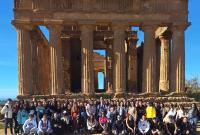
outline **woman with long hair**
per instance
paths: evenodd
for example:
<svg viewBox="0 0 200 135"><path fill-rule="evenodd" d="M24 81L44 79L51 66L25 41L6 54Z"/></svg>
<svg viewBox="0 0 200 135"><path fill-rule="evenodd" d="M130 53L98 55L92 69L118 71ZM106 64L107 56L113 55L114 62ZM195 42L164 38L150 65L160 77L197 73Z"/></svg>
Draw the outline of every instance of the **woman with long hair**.
<svg viewBox="0 0 200 135"><path fill-rule="evenodd" d="M74 131L73 129L74 133L78 133L79 125L78 124L78 120L79 116L78 118L79 110L77 103L78 102L73 102L73 104L71 110L71 114L73 126Z"/></svg>

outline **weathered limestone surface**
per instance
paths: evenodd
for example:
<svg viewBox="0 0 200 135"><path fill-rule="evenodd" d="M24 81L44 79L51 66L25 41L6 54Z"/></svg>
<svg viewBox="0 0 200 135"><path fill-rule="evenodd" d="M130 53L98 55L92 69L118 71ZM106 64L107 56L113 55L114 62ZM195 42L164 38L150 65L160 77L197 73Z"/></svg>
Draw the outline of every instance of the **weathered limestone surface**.
<svg viewBox="0 0 200 135"><path fill-rule="evenodd" d="M185 47L184 32L187 26L188 25L182 24L176 24L173 26L172 27L173 32L172 37L172 51L171 58L172 56L171 65L171 77L170 79L171 83L171 87L170 89L177 93L180 93L185 91Z"/></svg>
<svg viewBox="0 0 200 135"><path fill-rule="evenodd" d="M49 25L50 37L50 49L51 67L51 86L50 84L51 91L51 95L53 95L62 94L63 88L63 75L62 70L63 66L61 56L62 52L61 47L61 41L60 34L61 36L62 27L59 25L51 25L50 27Z"/></svg>
<svg viewBox="0 0 200 135"><path fill-rule="evenodd" d="M170 37L167 35L162 35L158 38L161 40L161 51L160 66L160 79L159 90L167 92L169 92L169 65L170 59L169 61L170 57L169 58L170 54L170 49L169 51L170 45Z"/></svg>
<svg viewBox="0 0 200 135"><path fill-rule="evenodd" d="M133 93L137 93L137 52L136 48L138 39L135 39L131 37L128 42L128 52L127 56L128 54L127 58L128 56L127 64L128 62L127 66L128 65L127 69L128 67L127 71L128 69L127 73L129 74L127 74L128 78L127 76L128 80L127 79L128 83L128 87L127 85L128 92Z"/></svg>
<svg viewBox="0 0 200 135"><path fill-rule="evenodd" d="M81 57L82 65L82 92L87 95L89 94L93 94L94 92L94 75L92 59L93 53L93 35L94 27L92 25L86 24L82 24L81 27L81 49L82 59Z"/></svg>
<svg viewBox="0 0 200 135"><path fill-rule="evenodd" d="M152 92L156 92L156 73L156 49L155 38L154 40L155 35L156 25L152 24L147 24L143 26L144 34L144 44L143 61L143 75L142 88L143 92L151 93Z"/></svg>
<svg viewBox="0 0 200 135"><path fill-rule="evenodd" d="M14 0L14 18L11 23L16 27L18 35L18 60L19 96L32 95L48 95L55 96L68 95L81 92L85 95L94 95L97 90L98 82L97 74L99 71L103 72L105 77L104 85L104 92L113 95L122 95L127 93L138 94L143 93L154 94L158 92L167 92L183 93L185 90L185 57L184 32L189 24L188 19L188 0L182 0L110 0ZM139 47L137 44L137 32L131 29L132 25L138 27L144 31L144 41ZM100 61L94 56L94 49L101 49L105 50L106 54ZM48 27L50 36L47 39L39 28L40 25Z"/></svg>
<svg viewBox="0 0 200 135"><path fill-rule="evenodd" d="M124 25L116 24L112 27L114 31L114 40L113 49L114 57L113 72L113 87L116 93L117 94L124 93L126 89L126 64L125 47L125 32L127 29L128 28L127 25Z"/></svg>

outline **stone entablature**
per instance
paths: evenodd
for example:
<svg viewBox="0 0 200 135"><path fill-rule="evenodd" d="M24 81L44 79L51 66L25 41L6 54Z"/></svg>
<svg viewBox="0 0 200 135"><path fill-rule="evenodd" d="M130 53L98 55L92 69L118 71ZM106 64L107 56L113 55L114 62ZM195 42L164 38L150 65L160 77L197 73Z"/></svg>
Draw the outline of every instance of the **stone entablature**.
<svg viewBox="0 0 200 135"><path fill-rule="evenodd" d="M14 8L15 14L15 19L24 19L34 21L38 23L42 24L46 23L45 19L61 20L68 23L71 21L72 22L79 20L90 20L103 22L102 21L108 22L111 20L124 20L131 24L137 25L139 26L142 21L154 21L159 23L163 25L169 23L180 21L187 21L188 17L188 0L14 0L15 4Z"/></svg>
<svg viewBox="0 0 200 135"><path fill-rule="evenodd" d="M55 11L53 10L62 11L69 11L74 12L72 11L89 12L114 12L131 14L146 13L151 13L156 14L154 13L169 14L173 12L184 14L182 13L187 13L187 4L188 0L136 0L15 0L15 9L20 9L41 10L48 10Z"/></svg>

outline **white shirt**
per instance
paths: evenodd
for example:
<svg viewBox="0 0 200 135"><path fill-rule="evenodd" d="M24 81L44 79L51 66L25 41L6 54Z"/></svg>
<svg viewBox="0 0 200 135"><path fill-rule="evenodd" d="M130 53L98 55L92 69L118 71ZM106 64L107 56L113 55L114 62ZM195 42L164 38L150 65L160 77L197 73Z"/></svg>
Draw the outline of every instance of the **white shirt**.
<svg viewBox="0 0 200 135"><path fill-rule="evenodd" d="M177 111L176 120L178 118L179 119L186 116L186 113L184 111L180 109L180 110Z"/></svg>
<svg viewBox="0 0 200 135"><path fill-rule="evenodd" d="M27 119L24 124L23 127L24 132L26 130L24 129L29 129L29 130L37 128L37 124L35 120L33 119L34 120Z"/></svg>
<svg viewBox="0 0 200 135"><path fill-rule="evenodd" d="M2 114L4 114L4 117L7 118L12 118L12 112L13 114L12 110L12 106L11 105L6 103L4 107L2 108L1 113Z"/></svg>

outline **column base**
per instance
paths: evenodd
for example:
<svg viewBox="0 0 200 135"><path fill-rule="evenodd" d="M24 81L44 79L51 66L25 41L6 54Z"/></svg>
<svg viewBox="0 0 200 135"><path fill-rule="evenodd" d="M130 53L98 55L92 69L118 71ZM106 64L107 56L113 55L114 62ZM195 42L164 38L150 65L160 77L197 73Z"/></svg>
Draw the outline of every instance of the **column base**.
<svg viewBox="0 0 200 135"><path fill-rule="evenodd" d="M184 97L188 95L184 92L172 92L167 95L168 96L180 97Z"/></svg>
<svg viewBox="0 0 200 135"><path fill-rule="evenodd" d="M95 93L83 93L83 96L89 97L90 98L95 96Z"/></svg>
<svg viewBox="0 0 200 135"><path fill-rule="evenodd" d="M116 93L115 93L113 98L122 98L126 97L126 93L122 92L118 92Z"/></svg>

